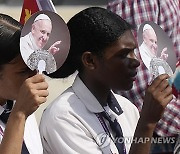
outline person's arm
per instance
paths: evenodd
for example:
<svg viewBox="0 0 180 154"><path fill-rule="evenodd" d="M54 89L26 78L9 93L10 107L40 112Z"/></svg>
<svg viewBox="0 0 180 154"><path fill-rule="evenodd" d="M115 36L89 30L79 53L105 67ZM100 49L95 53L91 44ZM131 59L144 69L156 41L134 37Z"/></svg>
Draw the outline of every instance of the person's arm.
<svg viewBox="0 0 180 154"><path fill-rule="evenodd" d="M8 120L4 134L4 136L0 145L0 153L7 154L21 154L24 132L25 123L28 116L32 114L39 106L41 104L45 102L48 95L48 91L47 90L48 86L46 82L45 83L45 78L41 75L38 74L26 80L22 86L19 93L18 98Z"/></svg>
<svg viewBox="0 0 180 154"><path fill-rule="evenodd" d="M135 133L134 138L139 139L144 139L142 140L147 142L137 143L133 143L132 145L129 153L132 154L149 154L150 144L151 146L151 140L153 133L154 130L157 123L163 115L165 108L170 101L171 101L173 97L172 93L172 89L169 85L167 80L169 76L167 74L163 74L156 78L153 82L148 88L145 95L144 102L140 117Z"/></svg>
<svg viewBox="0 0 180 154"><path fill-rule="evenodd" d="M22 144L23 140L24 128L26 119L25 115L19 112L12 112L11 116L9 118L6 129L5 130L1 145L0 146L0 153L7 154L20 154L21 152Z"/></svg>

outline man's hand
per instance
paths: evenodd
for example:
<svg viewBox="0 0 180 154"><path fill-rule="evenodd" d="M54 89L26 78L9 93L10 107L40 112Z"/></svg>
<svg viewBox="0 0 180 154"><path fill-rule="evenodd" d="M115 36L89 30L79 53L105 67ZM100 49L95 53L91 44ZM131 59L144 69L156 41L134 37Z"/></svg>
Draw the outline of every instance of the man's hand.
<svg viewBox="0 0 180 154"><path fill-rule="evenodd" d="M167 60L168 56L167 52L166 54L167 50L167 47L162 50L160 58L166 60Z"/></svg>
<svg viewBox="0 0 180 154"><path fill-rule="evenodd" d="M52 55L56 54L59 50L60 49L56 46L60 45L61 41L58 41L54 43L48 50Z"/></svg>

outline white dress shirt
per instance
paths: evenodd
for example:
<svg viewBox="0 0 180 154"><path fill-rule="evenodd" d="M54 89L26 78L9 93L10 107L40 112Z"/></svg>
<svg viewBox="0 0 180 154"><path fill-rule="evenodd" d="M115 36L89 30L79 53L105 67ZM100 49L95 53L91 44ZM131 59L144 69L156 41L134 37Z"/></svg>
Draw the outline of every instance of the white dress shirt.
<svg viewBox="0 0 180 154"><path fill-rule="evenodd" d="M106 141L102 145L101 138L105 132L99 120L96 115L96 113L103 112L104 110L98 101L95 97L84 84L78 76L77 76L72 86L50 104L44 112L40 124L40 132L44 150L44 154L99 154L103 154L118 153L117 149L115 145L108 135ZM139 118L139 113L136 107L129 101L125 98L121 96L113 94L119 103L123 111L119 116L113 113L116 117L122 128L123 133L124 137L133 137L134 132ZM126 144L126 151L128 152L130 148L130 144Z"/></svg>
<svg viewBox="0 0 180 154"><path fill-rule="evenodd" d="M24 137L24 141L28 150L30 154L43 154L43 150L41 141L38 127L36 121L34 114L30 115L27 119L25 124ZM3 133L5 129L5 125L0 119L0 142L1 142L3 137ZM4 110L4 109L1 105L0 108L0 115Z"/></svg>

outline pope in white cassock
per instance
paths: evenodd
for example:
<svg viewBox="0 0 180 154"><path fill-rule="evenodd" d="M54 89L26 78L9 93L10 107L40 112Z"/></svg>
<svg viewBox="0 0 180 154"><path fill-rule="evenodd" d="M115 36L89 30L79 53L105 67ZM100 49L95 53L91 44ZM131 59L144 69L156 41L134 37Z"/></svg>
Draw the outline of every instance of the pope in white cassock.
<svg viewBox="0 0 180 154"><path fill-rule="evenodd" d="M39 14L34 20L33 24L32 25L31 32L30 32L26 35L20 39L20 47L22 55L22 57L26 64L31 68L32 67L28 65L30 60L32 59L32 58L31 54L36 51L42 51L44 47L47 43L49 39L52 29L52 23L50 18L45 14ZM57 47L61 42L62 41L57 41L47 50L49 53L53 55L59 51L59 48ZM56 68L56 64L53 56L48 57L48 61L50 61L50 59L52 59L52 63L54 63L54 66L52 67ZM51 68L51 72L52 74L52 70ZM53 71L55 71L54 68Z"/></svg>
<svg viewBox="0 0 180 154"><path fill-rule="evenodd" d="M157 43L157 36L153 28L149 24L145 24L143 28L143 41L139 48L140 54L143 61L145 65L151 72L154 76L155 77L159 75L165 73L169 73L167 74L172 75L172 71L170 67L166 61L168 57L168 54L164 53L167 51L167 48L164 48L161 53L161 56L159 57L157 57L158 46Z"/></svg>

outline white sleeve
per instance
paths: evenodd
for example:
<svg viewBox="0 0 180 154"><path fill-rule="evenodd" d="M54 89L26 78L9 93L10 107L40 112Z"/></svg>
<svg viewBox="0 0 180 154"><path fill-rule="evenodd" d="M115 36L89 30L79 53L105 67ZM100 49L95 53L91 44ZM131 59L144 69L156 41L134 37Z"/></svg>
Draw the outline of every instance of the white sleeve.
<svg viewBox="0 0 180 154"><path fill-rule="evenodd" d="M102 154L102 152L94 140L91 136L88 131L83 125L75 116L68 114L66 115L54 118L53 121L46 122L46 126L44 128L43 123L40 127L42 141L44 149L44 154L55 154L59 153L64 154Z"/></svg>

